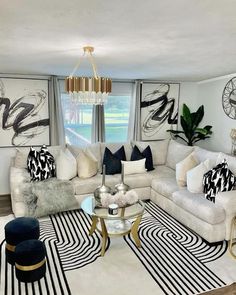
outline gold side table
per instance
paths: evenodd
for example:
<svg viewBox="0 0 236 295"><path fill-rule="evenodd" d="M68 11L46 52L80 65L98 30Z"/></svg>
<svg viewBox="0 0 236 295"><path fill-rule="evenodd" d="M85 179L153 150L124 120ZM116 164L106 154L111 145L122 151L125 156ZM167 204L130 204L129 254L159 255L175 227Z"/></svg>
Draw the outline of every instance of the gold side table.
<svg viewBox="0 0 236 295"><path fill-rule="evenodd" d="M236 244L235 237L234 239L234 235L236 228L236 216L232 219L231 226L230 236L229 245L229 251L232 256L236 259L236 252L234 255L233 249Z"/></svg>
<svg viewBox="0 0 236 295"><path fill-rule="evenodd" d="M137 247L141 247L141 243L138 235L138 231L139 225L141 221L144 210L144 203L140 200L136 203L130 206L123 208L119 208L119 211L117 215L108 215L108 208L101 208L95 206L95 200L93 196L89 196L85 198L81 204L81 207L85 213L89 214L92 218L92 224L88 235L92 235L96 229L101 233L102 239L101 256L104 256L106 248L108 237L119 236L123 236L131 233Z"/></svg>

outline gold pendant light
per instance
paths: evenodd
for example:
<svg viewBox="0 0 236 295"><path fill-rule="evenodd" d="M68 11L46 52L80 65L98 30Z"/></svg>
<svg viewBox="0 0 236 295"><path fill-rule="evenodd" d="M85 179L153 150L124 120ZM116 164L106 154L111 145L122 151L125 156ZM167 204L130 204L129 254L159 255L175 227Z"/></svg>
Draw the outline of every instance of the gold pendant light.
<svg viewBox="0 0 236 295"><path fill-rule="evenodd" d="M85 46L87 47L83 47L84 53L88 57L92 67L93 71L94 77L81 77L73 76L79 67L80 61L78 63L75 67L71 75L66 78L65 84L66 91L70 94L72 101L83 104L93 104L95 105L100 104L104 104L107 100L107 98L112 89L112 82L110 78L98 77L97 70L95 62L93 58L92 52L94 51L94 48L90 46Z"/></svg>

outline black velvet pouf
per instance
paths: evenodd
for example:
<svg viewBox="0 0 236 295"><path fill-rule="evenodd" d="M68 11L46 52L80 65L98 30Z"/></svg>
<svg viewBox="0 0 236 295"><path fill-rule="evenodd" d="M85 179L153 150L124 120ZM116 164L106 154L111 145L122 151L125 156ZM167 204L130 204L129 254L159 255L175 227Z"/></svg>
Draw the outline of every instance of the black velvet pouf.
<svg viewBox="0 0 236 295"><path fill-rule="evenodd" d="M15 266L16 276L19 281L24 282L32 282L40 280L45 275L46 269L46 251L45 246L43 242L38 240L28 240L20 243L16 246L15 253Z"/></svg>
<svg viewBox="0 0 236 295"><path fill-rule="evenodd" d="M39 227L39 223L37 219L29 217L21 217L13 220L6 224L5 228L6 250L6 257L7 261L11 264L15 264L15 248L20 242L31 239L38 239L40 234Z"/></svg>

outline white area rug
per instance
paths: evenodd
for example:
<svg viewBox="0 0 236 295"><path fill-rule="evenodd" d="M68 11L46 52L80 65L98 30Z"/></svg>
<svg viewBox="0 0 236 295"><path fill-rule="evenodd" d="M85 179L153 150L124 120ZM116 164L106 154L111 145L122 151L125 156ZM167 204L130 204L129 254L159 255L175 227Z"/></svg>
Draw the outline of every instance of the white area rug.
<svg viewBox="0 0 236 295"><path fill-rule="evenodd" d="M0 285L0 295L30 294L35 295L41 294L106 295L139 295L148 294L163 295L184 294L188 295L201 293L228 285L236 281L236 262L227 251L227 243L223 242L216 244L208 244L199 237L178 222L153 203L149 201L146 205L146 210L140 226L139 232L142 248L138 249L129 235L124 238L112 238L107 245L107 250L104 257L100 257L101 241L100 234L96 231L92 237L87 234L91 225L91 218L79 210L61 213L40 220L41 234L40 239L44 241L47 249L47 272L45 278L32 284L19 283L15 277L14 268L5 262L4 225L14 217L11 216L0 218L1 237Z"/></svg>

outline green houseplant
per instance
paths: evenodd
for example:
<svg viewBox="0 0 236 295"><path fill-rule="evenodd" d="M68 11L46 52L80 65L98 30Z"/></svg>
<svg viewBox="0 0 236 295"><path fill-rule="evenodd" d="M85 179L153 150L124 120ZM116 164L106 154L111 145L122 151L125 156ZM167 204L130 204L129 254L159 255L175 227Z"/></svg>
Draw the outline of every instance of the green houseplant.
<svg viewBox="0 0 236 295"><path fill-rule="evenodd" d="M183 104L182 114L180 117L180 121L182 129L183 130L167 130L167 132L170 132L175 139L179 138L186 142L189 146L191 146L195 143L201 140L205 140L205 139L209 138L212 133L211 128L212 130L212 126L208 125L207 125L203 128L198 128L199 125L203 118L204 114L204 107L205 106L201 105L196 112L190 112L190 110L186 104Z"/></svg>

